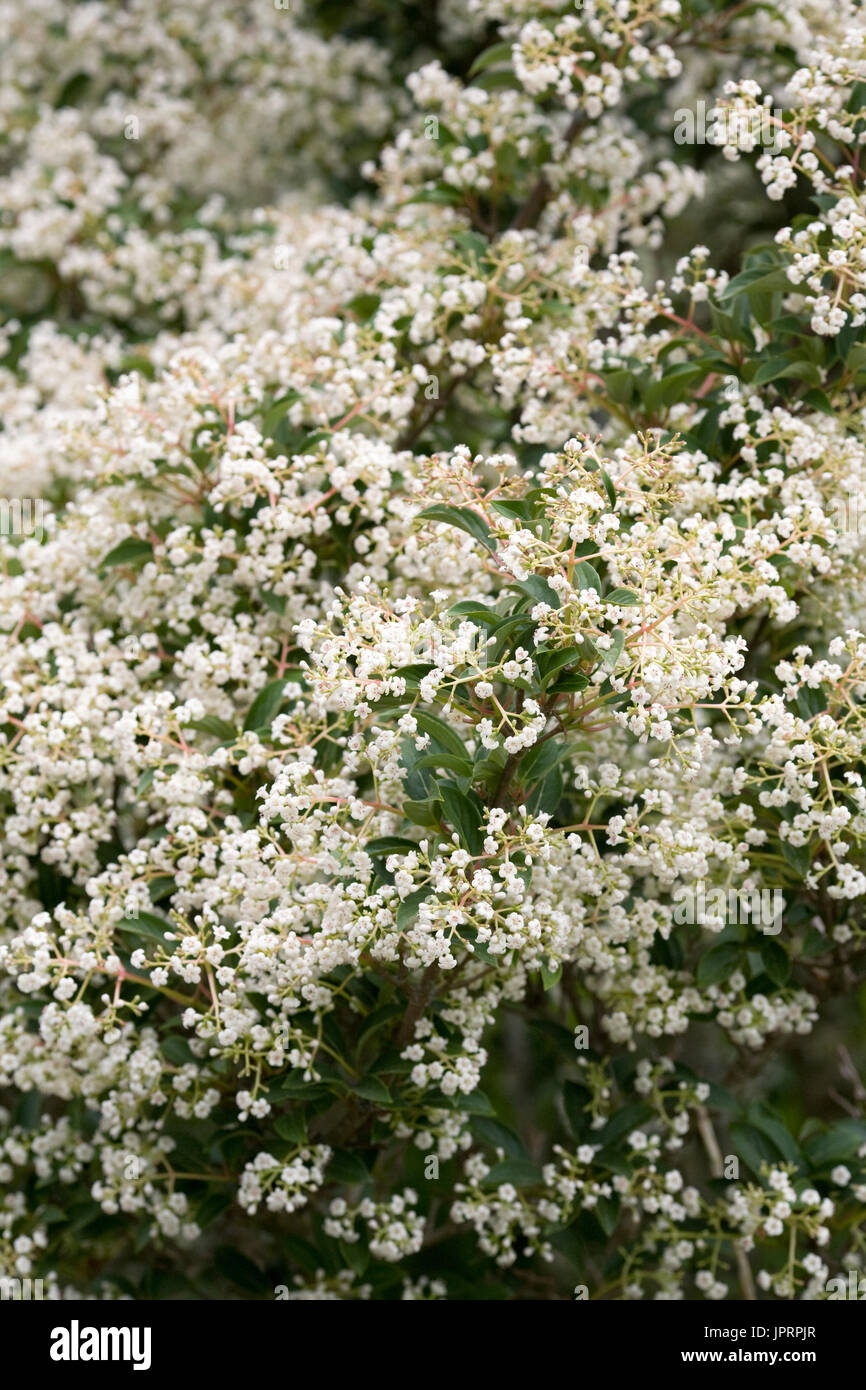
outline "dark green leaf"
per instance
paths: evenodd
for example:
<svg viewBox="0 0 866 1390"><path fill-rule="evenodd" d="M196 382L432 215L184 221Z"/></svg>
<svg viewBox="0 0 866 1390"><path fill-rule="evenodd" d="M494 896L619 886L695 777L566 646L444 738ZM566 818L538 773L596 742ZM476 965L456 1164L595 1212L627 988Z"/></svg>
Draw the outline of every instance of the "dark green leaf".
<svg viewBox="0 0 866 1390"><path fill-rule="evenodd" d="M266 1281L258 1267L247 1257L233 1247L223 1246L213 1255L213 1262L219 1274L231 1284L248 1293L255 1293L262 1297L266 1290Z"/></svg>
<svg viewBox="0 0 866 1390"><path fill-rule="evenodd" d="M542 1180L541 1170L532 1162L515 1158L507 1160L495 1165L482 1181L481 1186L486 1190L492 1190L504 1184L510 1184L516 1188L525 1188L537 1186Z"/></svg>
<svg viewBox="0 0 866 1390"><path fill-rule="evenodd" d="M783 986L790 978L792 966L788 953L778 941L766 937L762 941L759 948L762 964L767 974L776 985Z"/></svg>
<svg viewBox="0 0 866 1390"><path fill-rule="evenodd" d="M378 1105L388 1106L392 1103L390 1093L382 1081L377 1076L369 1075L351 1084L351 1090L360 1097Z"/></svg>
<svg viewBox="0 0 866 1390"><path fill-rule="evenodd" d="M701 988L719 984L728 978L737 968L740 961L741 949L736 943L720 943L704 954L698 963L696 973L696 983Z"/></svg>
<svg viewBox="0 0 866 1390"><path fill-rule="evenodd" d="M469 760L469 755L462 739L458 733L440 717L422 710L415 710L414 714L419 730L430 737L432 741L446 751L462 759Z"/></svg>
<svg viewBox="0 0 866 1390"><path fill-rule="evenodd" d="M406 818L416 824L432 827L438 825L442 814L442 802L432 797L429 801L417 800L404 800L402 810Z"/></svg>
<svg viewBox="0 0 866 1390"><path fill-rule="evenodd" d="M781 840L781 851L784 859L795 871L800 878L805 878L811 866L811 851L808 844L804 846L795 846L786 840Z"/></svg>
<svg viewBox="0 0 866 1390"><path fill-rule="evenodd" d="M509 41L497 43L485 49L476 57L469 70L468 76L472 78L478 73L497 65L511 63L513 44Z"/></svg>
<svg viewBox="0 0 866 1390"><path fill-rule="evenodd" d="M296 1112L279 1116L273 1122L274 1130L279 1137L287 1142L298 1144L303 1144L306 1140L306 1126L303 1116Z"/></svg>
<svg viewBox="0 0 866 1390"><path fill-rule="evenodd" d="M135 537L130 537L120 543L107 553L99 563L100 569L124 565L129 565L153 559L153 547L151 542Z"/></svg>
<svg viewBox="0 0 866 1390"><path fill-rule="evenodd" d="M471 1128L474 1135L483 1143L494 1149L500 1149L514 1159L526 1160L528 1156L525 1147L517 1134L494 1119L482 1116L472 1118Z"/></svg>
<svg viewBox="0 0 866 1390"><path fill-rule="evenodd" d="M473 769L473 765L469 757L458 757L457 755L444 752L435 752L422 756L415 764L416 769L433 768L444 768L455 773L459 776L466 777L471 776Z"/></svg>
<svg viewBox="0 0 866 1390"><path fill-rule="evenodd" d="M439 786L438 790L442 800L447 819L457 832L462 846L474 855L480 854L483 847L483 836L480 828L482 819L481 804L473 793L465 793L455 786L446 783Z"/></svg>
<svg viewBox="0 0 866 1390"><path fill-rule="evenodd" d="M281 706L284 688L287 682L285 678L280 678L269 683L260 692L251 706L243 725L244 732L263 729L269 729Z"/></svg>
<svg viewBox="0 0 866 1390"><path fill-rule="evenodd" d="M435 504L423 510L420 514L420 518L452 525L468 534L485 546L489 551L494 552L496 545L486 522L478 513L469 508L443 504Z"/></svg>
<svg viewBox="0 0 866 1390"><path fill-rule="evenodd" d="M396 913L396 924L399 930L405 930L413 924L417 917L420 904L431 896L432 889L428 886L409 894L400 904Z"/></svg>
<svg viewBox="0 0 866 1390"><path fill-rule="evenodd" d="M395 836L386 836L369 841L363 848L368 855L382 857L400 853L405 854L418 849L418 843L407 838Z"/></svg>
<svg viewBox="0 0 866 1390"><path fill-rule="evenodd" d="M586 561L580 561L575 567L575 575L580 589L593 588L600 596L602 592L601 580L595 568Z"/></svg>
<svg viewBox="0 0 866 1390"><path fill-rule="evenodd" d="M209 715L192 722L188 727L200 732L205 733L217 738L223 742L234 742L238 736L234 727L228 722L216 716Z"/></svg>

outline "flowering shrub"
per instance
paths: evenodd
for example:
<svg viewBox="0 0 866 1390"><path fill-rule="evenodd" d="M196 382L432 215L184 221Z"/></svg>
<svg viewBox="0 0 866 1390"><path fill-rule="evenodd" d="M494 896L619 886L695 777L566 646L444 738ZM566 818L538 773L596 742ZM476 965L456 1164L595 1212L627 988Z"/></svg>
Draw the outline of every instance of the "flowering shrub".
<svg viewBox="0 0 866 1390"><path fill-rule="evenodd" d="M866 18L855 0L730 5L704 0L472 0L430 16L415 4L296 5L95 1L83 6L1 4L0 298L9 313L0 362L0 490L46 503L39 531L0 536L0 816L2 820L0 1275L42 1277L50 1296L322 1299L825 1298L865 1262L866 1088L861 1080L866 880L866 549L858 515L866 481ZM703 100L723 112L705 146L683 142L683 113Z"/></svg>

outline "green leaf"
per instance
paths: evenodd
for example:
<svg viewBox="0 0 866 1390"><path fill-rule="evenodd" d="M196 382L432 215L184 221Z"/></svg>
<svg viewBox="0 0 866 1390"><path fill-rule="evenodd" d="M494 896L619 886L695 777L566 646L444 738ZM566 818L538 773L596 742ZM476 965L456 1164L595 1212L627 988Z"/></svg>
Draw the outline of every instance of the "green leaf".
<svg viewBox="0 0 866 1390"><path fill-rule="evenodd" d="M420 514L420 518L452 525L468 534L485 546L491 552L495 552L496 544L486 522L478 513L468 508L442 504L435 504L423 510Z"/></svg>
<svg viewBox="0 0 866 1390"><path fill-rule="evenodd" d="M209 1193L200 1206L196 1211L196 1225L202 1227L202 1230L220 1217L232 1204L232 1196L222 1190L222 1193ZM146 1226L147 1234L151 1234L148 1226Z"/></svg>
<svg viewBox="0 0 866 1390"><path fill-rule="evenodd" d="M531 525L537 514L537 508L531 503L525 499L517 500L491 501L490 507L499 514L511 519L515 519L527 526Z"/></svg>
<svg viewBox="0 0 866 1390"><path fill-rule="evenodd" d="M418 727L422 733L429 735L432 741L446 751L460 758L471 762L466 746L459 734L440 717L422 710L416 710L414 714Z"/></svg>
<svg viewBox="0 0 866 1390"><path fill-rule="evenodd" d="M269 682L256 697L250 708L243 725L244 731L250 731L269 728L278 712L282 702L284 688L287 682L286 677Z"/></svg>
<svg viewBox="0 0 866 1390"><path fill-rule="evenodd" d="M493 1166L481 1183L481 1187L486 1190L493 1190L506 1183L518 1188L525 1188L537 1186L543 1180L540 1168L530 1161L515 1158L504 1161Z"/></svg>
<svg viewBox="0 0 866 1390"><path fill-rule="evenodd" d="M208 715L199 720L194 721L188 726L196 731L205 733L217 738L223 742L235 742L238 733L232 724L216 716Z"/></svg>
<svg viewBox="0 0 866 1390"><path fill-rule="evenodd" d="M510 960L510 954L506 953L505 957L498 957L492 954L484 943L477 940L477 929L465 926L462 930L462 934L473 957L479 959L485 964L492 967L500 967L503 960Z"/></svg>
<svg viewBox="0 0 866 1390"><path fill-rule="evenodd" d="M530 786L543 778L563 759L569 756L574 750L574 745L562 739L549 739L535 743L521 758L517 770L517 777L522 787Z"/></svg>
<svg viewBox="0 0 866 1390"><path fill-rule="evenodd" d="M359 1053L368 1038L373 1036L377 1031L395 1018L403 1015L404 1009L400 1004L386 1004L376 1010L366 1019L357 1041L357 1049Z"/></svg>
<svg viewBox="0 0 866 1390"><path fill-rule="evenodd" d="M281 422L285 420L288 410L302 398L297 390L291 390L273 402L263 416L261 426L262 433L265 438L274 437L276 431Z"/></svg>
<svg viewBox="0 0 866 1390"><path fill-rule="evenodd" d="M688 387L706 375L704 364L691 362L665 366L664 374L660 380L651 382L643 391L643 402L647 410L652 413L669 406L688 396Z"/></svg>
<svg viewBox="0 0 866 1390"><path fill-rule="evenodd" d="M487 650L487 662L492 666L497 664L505 654L506 649L514 650L518 645L531 646L530 638L536 627L536 623L524 613L519 613L502 620L495 629L495 641Z"/></svg>
<svg viewBox="0 0 866 1390"><path fill-rule="evenodd" d="M826 709L827 705L827 695L822 685L815 689L804 685L797 693L796 700L798 711L804 719L809 720Z"/></svg>
<svg viewBox="0 0 866 1390"><path fill-rule="evenodd" d="M478 73L494 66L506 63L510 63L512 58L513 45L510 41L497 43L484 50L476 57L469 70L468 77L472 78Z"/></svg>
<svg viewBox="0 0 866 1390"><path fill-rule="evenodd" d="M616 1194L610 1197L600 1197L592 1209L592 1213L606 1237L610 1237L618 1224L620 1211L620 1198Z"/></svg>
<svg viewBox="0 0 866 1390"><path fill-rule="evenodd" d="M139 913L136 918L122 918L116 925L115 930L129 934L144 937L165 944L165 932L171 929L170 923L154 914L145 911Z"/></svg>
<svg viewBox="0 0 866 1390"><path fill-rule="evenodd" d="M477 1090L467 1094L458 1093L456 1097L457 1107L465 1112L477 1116L495 1118L495 1111L491 1102L485 1093Z"/></svg>
<svg viewBox="0 0 866 1390"><path fill-rule="evenodd" d="M464 194L458 189L442 184L422 189L407 199L407 203L414 204L458 205L464 201Z"/></svg>
<svg viewBox="0 0 866 1390"><path fill-rule="evenodd" d="M755 1176L760 1176L762 1162L775 1165L786 1158L774 1141L761 1130L752 1125L734 1121L729 1128L729 1136L736 1155L743 1159Z"/></svg>
<svg viewBox="0 0 866 1390"><path fill-rule="evenodd" d="M407 691L417 691L420 681L435 668L429 663L414 663L409 665L397 668L390 672L392 676L402 678L406 683Z"/></svg>
<svg viewBox="0 0 866 1390"><path fill-rule="evenodd" d="M370 1250L363 1240L352 1242L340 1240L338 1245L345 1267L352 1270L359 1280L364 1274L369 1264L370 1258Z"/></svg>
<svg viewBox="0 0 866 1390"><path fill-rule="evenodd" d="M586 561L580 561L575 567L575 576L581 590L592 588L601 596L602 590L602 585L597 571Z"/></svg>
<svg viewBox="0 0 866 1390"><path fill-rule="evenodd" d="M793 288L782 266L763 264L749 267L731 279L725 288L718 296L718 303L727 308L735 298L744 292L751 294L758 291L786 290L790 292Z"/></svg>
<svg viewBox="0 0 866 1390"><path fill-rule="evenodd" d="M847 1118L838 1122L832 1129L825 1133L814 1135L804 1141L803 1148L814 1169L828 1169L856 1156L861 1145L866 1144L866 1122L852 1118Z"/></svg>
<svg viewBox="0 0 866 1390"><path fill-rule="evenodd" d="M78 71L69 77L64 84L56 100L56 106L60 108L70 106L75 106L91 85L93 80L91 74L83 71Z"/></svg>
<svg viewBox="0 0 866 1390"><path fill-rule="evenodd" d="M823 933L814 927L810 927L804 938L800 953L801 957L805 959L812 959L825 954L833 949L833 942Z"/></svg>
<svg viewBox="0 0 866 1390"><path fill-rule="evenodd" d="M287 601L285 595L277 595L272 591L265 589L261 589L261 597L264 604L269 610L274 612L281 617L285 615L286 603Z"/></svg>
<svg viewBox="0 0 866 1390"><path fill-rule="evenodd" d="M403 813L407 819L418 825L432 827L438 825L441 819L442 811L442 802L434 797L429 800L405 800L402 807Z"/></svg>
<svg viewBox="0 0 866 1390"><path fill-rule="evenodd" d="M414 923L417 917L419 906L431 896L432 890L429 886L425 887L409 895L400 903L396 913L396 925L399 930L405 930Z"/></svg>
<svg viewBox="0 0 866 1390"><path fill-rule="evenodd" d="M555 1250L571 1264L576 1270L583 1270L586 1265L587 1254L585 1242L581 1239L573 1225L565 1229L558 1230L549 1237L549 1242Z"/></svg>
<svg viewBox="0 0 866 1390"><path fill-rule="evenodd" d="M39 1091L33 1089L22 1092L14 1109L14 1123L28 1130L34 1130L37 1126L42 1111L43 1098Z"/></svg>
<svg viewBox="0 0 866 1390"><path fill-rule="evenodd" d="M639 595L629 589L621 588L615 588L607 593L604 597L606 603L613 604L620 606L634 606L639 605L641 601Z"/></svg>
<svg viewBox="0 0 866 1390"><path fill-rule="evenodd" d="M795 846L786 840L781 840L781 850L783 858L795 871L800 878L805 878L811 866L811 852L808 844L804 846Z"/></svg>
<svg viewBox="0 0 866 1390"><path fill-rule="evenodd" d="M736 1097L727 1089L719 1084L711 1082L708 1103L711 1108L719 1110L737 1111L740 1107Z"/></svg>
<svg viewBox="0 0 866 1390"><path fill-rule="evenodd" d="M191 1064L196 1064L197 1060L191 1050L188 1042L185 1038L175 1035L169 1035L161 1040L161 1051L170 1063L177 1066L185 1066Z"/></svg>
<svg viewBox="0 0 866 1390"><path fill-rule="evenodd" d="M118 566L136 564L145 560L153 559L153 547L151 542L135 537L130 537L120 543L107 553L99 563L98 568L103 569Z"/></svg>
<svg viewBox="0 0 866 1390"><path fill-rule="evenodd" d="M486 626L495 627L501 620L501 615L476 600L465 600L457 603L448 610L450 616L466 619L476 624L480 623Z"/></svg>
<svg viewBox="0 0 866 1390"><path fill-rule="evenodd" d="M600 1142L603 1146L614 1145L632 1131L646 1124L654 1115L652 1107L645 1103L636 1102L622 1107L600 1131L594 1131L595 1138L594 1142Z"/></svg>
<svg viewBox="0 0 866 1390"><path fill-rule="evenodd" d="M370 1176L368 1169L359 1155L349 1150L336 1150L328 1162L327 1169L328 1180L348 1185L354 1185L367 1182Z"/></svg>
<svg viewBox="0 0 866 1390"><path fill-rule="evenodd" d="M149 882L149 895L152 903L157 903L168 897L172 896L176 889L176 880L170 875L158 875Z"/></svg>
<svg viewBox="0 0 866 1390"><path fill-rule="evenodd" d="M557 678L549 687L549 693L572 693L581 691L587 687L589 683L588 677L579 672L570 672Z"/></svg>
<svg viewBox="0 0 866 1390"><path fill-rule="evenodd" d="M561 801L564 791L564 781L561 769L556 767L539 783L530 795L527 801L527 809L533 816L542 813L553 814Z"/></svg>
<svg viewBox="0 0 866 1390"><path fill-rule="evenodd" d="M495 69L480 73L474 80L472 85L487 90L494 90L506 88L515 89L522 93L523 89L517 77L511 69ZM505 142L497 152L506 149L514 149L510 142ZM541 310L545 307L542 303Z"/></svg>
<svg viewBox="0 0 866 1390"><path fill-rule="evenodd" d="M289 1258L301 1268L309 1273L314 1273L322 1264L321 1258L315 1247L302 1238L297 1236L281 1233L279 1239L281 1248Z"/></svg>
<svg viewBox="0 0 866 1390"><path fill-rule="evenodd" d="M537 603L542 602L555 609L560 608L560 600L555 590L539 575L531 575L525 580L514 580L514 587L532 599Z"/></svg>
<svg viewBox="0 0 866 1390"><path fill-rule="evenodd" d="M524 1144L516 1133L496 1120L481 1115L471 1120L471 1128L474 1135L483 1143L494 1149L500 1149L514 1159L525 1161L528 1157Z"/></svg>
<svg viewBox="0 0 866 1390"><path fill-rule="evenodd" d="M604 469L600 469L600 476L612 510L616 502L616 492L615 487L608 473Z"/></svg>
<svg viewBox="0 0 866 1390"><path fill-rule="evenodd" d="M786 356L780 356L761 362L752 380L752 385L762 385L781 378L795 378L814 386L821 386L821 375L812 362L804 360L792 360Z"/></svg>
<svg viewBox="0 0 866 1390"><path fill-rule="evenodd" d="M455 786L446 783L439 786L438 791L443 803L447 819L457 832L461 845L473 855L481 854L483 847L483 836L481 832L482 810L480 800L471 793L465 793Z"/></svg>
<svg viewBox="0 0 866 1390"><path fill-rule="evenodd" d="M635 393L636 383L635 374L629 370L620 369L604 373L604 380L607 391L614 403L622 405L629 405Z"/></svg>
<svg viewBox="0 0 866 1390"><path fill-rule="evenodd" d="M592 1093L589 1088L578 1082L572 1081L566 1081L563 1085L562 1093L563 1107L574 1138L580 1138L587 1129L590 1118L587 1111L592 1099Z"/></svg>
<svg viewBox="0 0 866 1390"><path fill-rule="evenodd" d="M858 80L853 84L850 97L846 105L846 111L852 113L858 113L866 107L866 81Z"/></svg>
<svg viewBox="0 0 866 1390"><path fill-rule="evenodd" d="M214 1265L222 1277L245 1292L263 1295L266 1287L265 1277L251 1260L232 1247L224 1246L217 1250L213 1258Z"/></svg>
<svg viewBox="0 0 866 1390"><path fill-rule="evenodd" d="M777 985L782 986L786 984L791 975L792 963L787 951L779 942L766 937L760 944L759 951L764 970L773 982Z"/></svg>
<svg viewBox="0 0 866 1390"><path fill-rule="evenodd" d="M814 409L826 414L835 416L836 412L832 403L824 391L817 388L812 388L803 395L803 403Z"/></svg>
<svg viewBox="0 0 866 1390"><path fill-rule="evenodd" d="M541 1034L553 1044L563 1057L573 1062L575 1057L574 1034L562 1025L550 1019L540 1018L532 1018L529 1025L537 1032Z"/></svg>
<svg viewBox="0 0 866 1390"><path fill-rule="evenodd" d="M616 628L612 633L612 644L604 654L602 664L609 670L613 671L624 648L625 640L625 634L622 629Z"/></svg>
<svg viewBox="0 0 866 1390"><path fill-rule="evenodd" d="M564 667L586 658L582 648L570 647L551 651L547 650L536 651L536 661L543 687Z"/></svg>
<svg viewBox="0 0 866 1390"><path fill-rule="evenodd" d="M282 1139L290 1143L303 1144L306 1140L306 1126L303 1116L296 1112L279 1116L273 1121L273 1127L277 1135Z"/></svg>
<svg viewBox="0 0 866 1390"><path fill-rule="evenodd" d="M422 756L414 765L416 769L433 768L444 768L462 777L471 777L473 770L473 765L469 757L458 757L457 755L439 751Z"/></svg>
<svg viewBox="0 0 866 1390"><path fill-rule="evenodd" d="M369 841L363 848L368 855L382 857L400 853L409 853L418 849L418 842L407 838L395 836L386 836Z"/></svg>
<svg viewBox="0 0 866 1390"><path fill-rule="evenodd" d="M380 306L381 302L381 296L371 292L357 294L349 301L346 307L362 321L367 321L372 318Z"/></svg>
<svg viewBox="0 0 866 1390"><path fill-rule="evenodd" d="M388 1106L392 1104L391 1095L384 1083L376 1076L369 1075L353 1083L350 1088L352 1092L374 1104Z"/></svg>
<svg viewBox="0 0 866 1390"><path fill-rule="evenodd" d="M774 1143L782 1158L799 1166L802 1164L802 1155L796 1142L783 1122L765 1105L756 1103L750 1106L746 1116L747 1120L770 1139Z"/></svg>
<svg viewBox="0 0 866 1390"><path fill-rule="evenodd" d="M552 970L544 963L541 968L542 985L545 992L550 990L559 983L562 973L562 964L560 963Z"/></svg>
<svg viewBox="0 0 866 1390"><path fill-rule="evenodd" d="M722 943L715 946L703 955L698 963L696 973L696 983L702 989L720 983L728 978L736 969L740 961L741 947L735 943Z"/></svg>
<svg viewBox="0 0 866 1390"><path fill-rule="evenodd" d="M489 243L486 237L475 231L462 230L455 233L452 239L455 245L466 255L478 263L484 260L489 249ZM440 138L441 136L441 122L440 124Z"/></svg>

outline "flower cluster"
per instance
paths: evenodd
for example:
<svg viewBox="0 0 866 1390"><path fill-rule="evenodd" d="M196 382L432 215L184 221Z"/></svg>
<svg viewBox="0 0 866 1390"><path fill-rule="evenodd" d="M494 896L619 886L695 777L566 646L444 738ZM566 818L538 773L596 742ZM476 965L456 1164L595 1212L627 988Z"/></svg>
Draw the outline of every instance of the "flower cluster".
<svg viewBox="0 0 866 1390"><path fill-rule="evenodd" d="M866 971L866 529L858 520L866 479L866 16L855 0L711 7L693 0L477 0L439 5L414 37L414 7L361 0L343 24L336 6L155 0L21 7L0 1L0 756L0 1277L42 1279L50 1297L342 1300L500 1298L822 1298L863 1265L866 1111L858 1001ZM677 138L676 112L703 100L731 116L701 155ZM39 526L22 524L26 499L39 499Z"/></svg>

